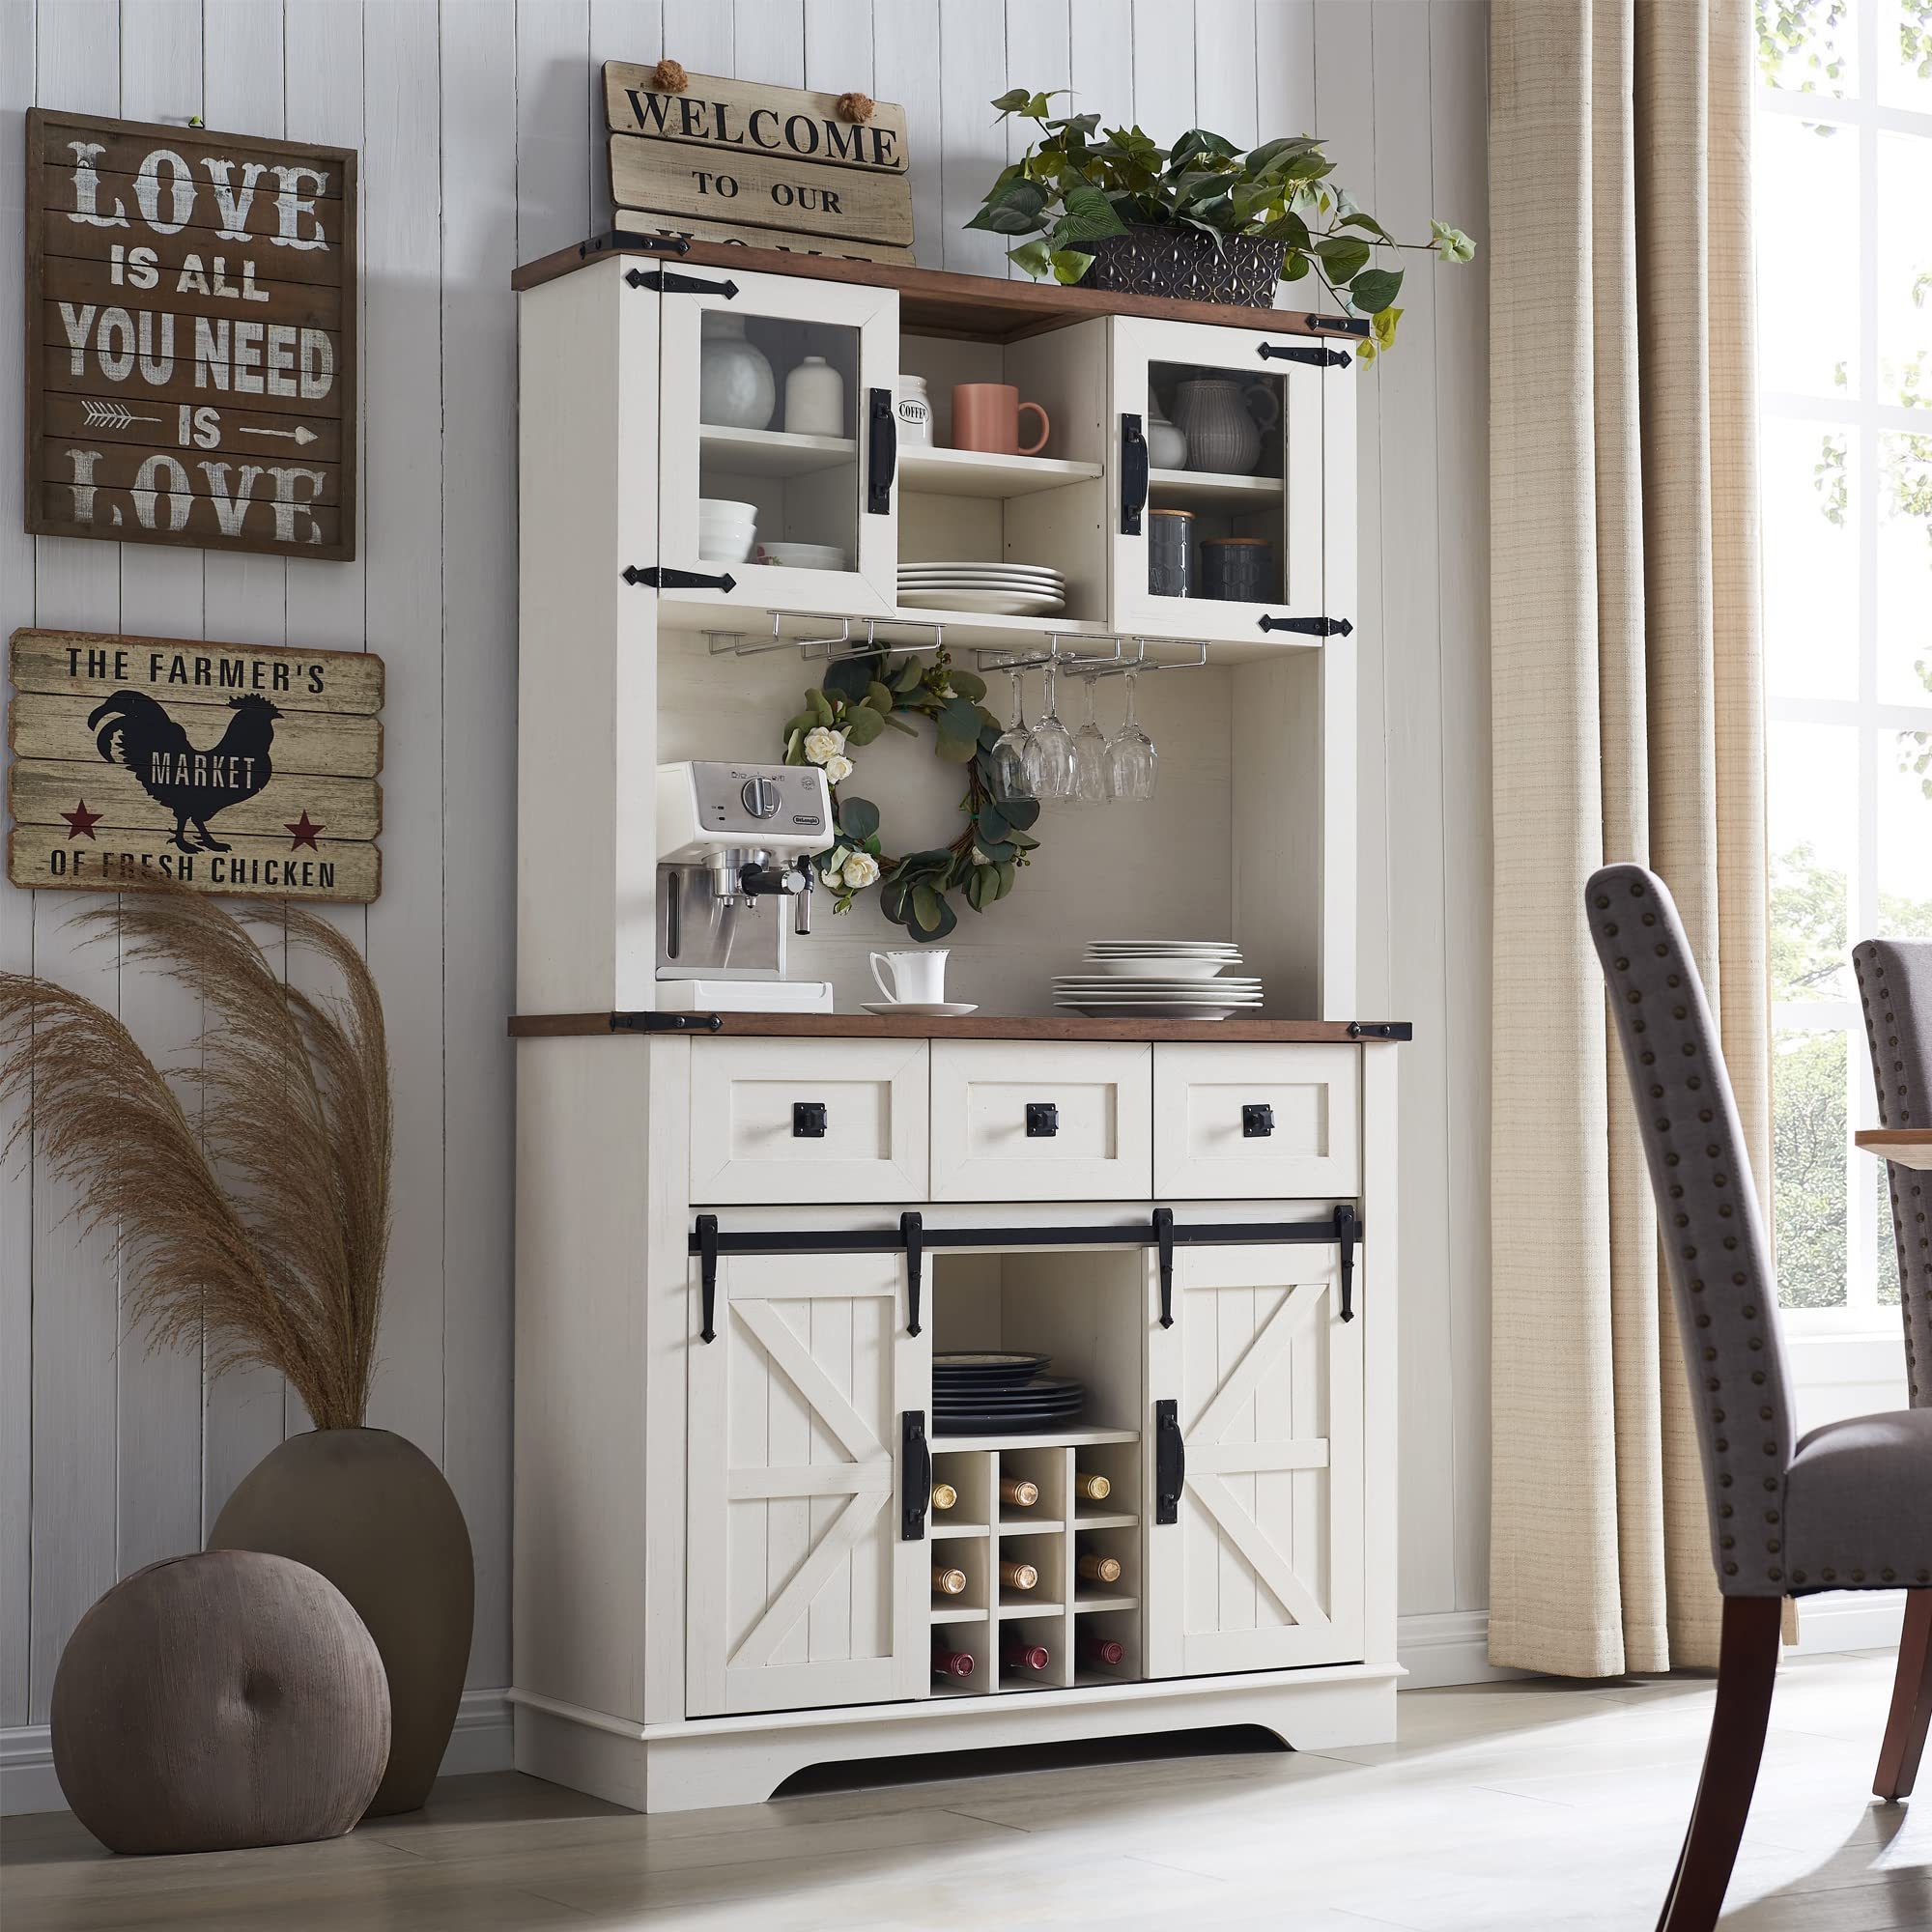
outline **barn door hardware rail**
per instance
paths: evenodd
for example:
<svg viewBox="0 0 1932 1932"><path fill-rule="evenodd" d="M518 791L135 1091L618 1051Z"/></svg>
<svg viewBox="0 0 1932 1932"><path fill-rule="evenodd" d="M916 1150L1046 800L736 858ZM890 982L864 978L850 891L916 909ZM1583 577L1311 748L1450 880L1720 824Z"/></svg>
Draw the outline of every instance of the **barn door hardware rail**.
<svg viewBox="0 0 1932 1932"><path fill-rule="evenodd" d="M918 1213L903 1214L897 1227L727 1231L720 1228L716 1214L699 1214L688 1238L688 1253L699 1259L703 1315L702 1340L714 1341L717 1263L720 1255L904 1253L908 1266L910 1334L920 1333L923 1257L927 1250L1062 1247L1154 1247L1159 1259L1162 1326L1172 1326L1173 1254L1176 1246L1340 1245L1344 1320L1351 1320L1353 1244L1364 1239L1364 1225L1351 1207L1337 1208L1328 1219L1286 1222L1178 1223L1169 1208L1156 1207L1146 1223L927 1228Z"/></svg>
<svg viewBox="0 0 1932 1932"><path fill-rule="evenodd" d="M1341 350L1274 344L1264 342L1258 346L1257 355L1263 359L1282 359L1321 367L1348 367L1352 359L1349 353Z"/></svg>
<svg viewBox="0 0 1932 1932"><path fill-rule="evenodd" d="M681 236L659 235L634 231L614 230L603 236L590 238L579 245L579 258L583 259L610 252L628 250L640 250L683 256L690 252L690 240Z"/></svg>
<svg viewBox="0 0 1932 1932"><path fill-rule="evenodd" d="M716 295L727 300L736 298L738 286L730 280L720 282L663 269L640 270L633 268L625 275L626 284L635 289L646 289L663 294Z"/></svg>
<svg viewBox="0 0 1932 1932"><path fill-rule="evenodd" d="M1280 631L1321 637L1340 636L1346 638L1353 633L1351 620L1325 617L1277 617L1264 614L1258 620L1259 626L1264 633Z"/></svg>
<svg viewBox="0 0 1932 1932"><path fill-rule="evenodd" d="M714 588L729 593L737 587L736 580L728 573L709 574L659 566L642 567L627 566L622 574L625 582L631 585L662 589Z"/></svg>
<svg viewBox="0 0 1932 1932"><path fill-rule="evenodd" d="M1393 1041L1411 1041L1413 1037L1413 1024L1409 1022L1372 1022L1350 1021L1348 1025L1348 1033L1350 1038L1376 1039Z"/></svg>
<svg viewBox="0 0 1932 1932"><path fill-rule="evenodd" d="M1370 322L1365 318L1352 317L1342 318L1310 312L1301 319L1312 334L1344 334L1366 337L1371 333Z"/></svg>
<svg viewBox="0 0 1932 1932"><path fill-rule="evenodd" d="M661 1033L720 1033L724 1022L721 1013L654 1011L613 1011L609 1016L610 1032Z"/></svg>

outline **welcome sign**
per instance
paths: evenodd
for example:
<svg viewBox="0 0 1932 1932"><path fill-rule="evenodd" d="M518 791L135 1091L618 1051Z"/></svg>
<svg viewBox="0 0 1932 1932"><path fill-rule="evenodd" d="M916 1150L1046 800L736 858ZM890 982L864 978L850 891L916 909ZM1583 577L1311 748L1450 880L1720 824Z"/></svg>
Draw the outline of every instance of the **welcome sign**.
<svg viewBox="0 0 1932 1932"><path fill-rule="evenodd" d="M356 239L356 156L351 150L32 109L27 113L27 529L33 533L172 544L345 561L355 555Z"/></svg>
<svg viewBox="0 0 1932 1932"><path fill-rule="evenodd" d="M612 61L603 68L611 185L618 229L661 229L703 239L903 262L912 261L912 211L904 112L891 103L686 72L669 61L651 67Z"/></svg>
<svg viewBox="0 0 1932 1932"><path fill-rule="evenodd" d="M24 629L13 635L10 665L9 877L28 889L127 890L157 874L199 890L363 903L380 895L384 663L376 655Z"/></svg>

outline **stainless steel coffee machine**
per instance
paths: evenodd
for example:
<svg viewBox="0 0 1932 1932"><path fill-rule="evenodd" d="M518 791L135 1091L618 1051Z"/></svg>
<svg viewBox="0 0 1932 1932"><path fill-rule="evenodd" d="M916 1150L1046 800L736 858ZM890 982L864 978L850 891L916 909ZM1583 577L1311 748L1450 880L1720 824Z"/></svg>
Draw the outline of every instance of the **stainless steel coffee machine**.
<svg viewBox="0 0 1932 1932"><path fill-rule="evenodd" d="M658 768L657 979L666 985L659 1004L668 1009L832 1011L830 982L786 980L786 937L810 932L814 877L809 857L833 843L831 802L823 772L813 767L690 760Z"/></svg>

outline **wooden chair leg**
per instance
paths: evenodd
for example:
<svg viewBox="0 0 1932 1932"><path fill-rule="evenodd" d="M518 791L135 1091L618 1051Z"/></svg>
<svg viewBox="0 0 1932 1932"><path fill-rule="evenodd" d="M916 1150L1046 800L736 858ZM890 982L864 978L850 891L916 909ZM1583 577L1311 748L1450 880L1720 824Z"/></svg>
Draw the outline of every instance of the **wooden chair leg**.
<svg viewBox="0 0 1932 1932"><path fill-rule="evenodd" d="M1714 1932L1747 1820L1760 1762L1777 1662L1782 1606L1780 1598L1732 1597L1724 1600L1716 1705L1700 1782L1672 1887L1659 1920L1658 1932Z"/></svg>
<svg viewBox="0 0 1932 1932"><path fill-rule="evenodd" d="M1891 1704L1873 1786L1875 1795L1889 1802L1910 1796L1932 1719L1932 1589L1917 1589L1908 1593Z"/></svg>

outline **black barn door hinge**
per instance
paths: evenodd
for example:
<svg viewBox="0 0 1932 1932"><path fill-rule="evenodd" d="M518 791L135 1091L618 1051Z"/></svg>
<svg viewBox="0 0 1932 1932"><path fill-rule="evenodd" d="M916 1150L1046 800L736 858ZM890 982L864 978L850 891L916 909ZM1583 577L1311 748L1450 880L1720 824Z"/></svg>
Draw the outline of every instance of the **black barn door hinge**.
<svg viewBox="0 0 1932 1932"><path fill-rule="evenodd" d="M1276 617L1264 614L1259 620L1259 627L1264 632L1282 631L1320 637L1339 636L1345 638L1351 635L1353 627L1350 620L1321 617Z"/></svg>
<svg viewBox="0 0 1932 1932"><path fill-rule="evenodd" d="M696 1234L700 1263L700 1281L702 1301L701 1339L708 1345L717 1338L715 1325L718 1254L718 1220L714 1214L700 1214L696 1220Z"/></svg>
<svg viewBox="0 0 1932 1932"><path fill-rule="evenodd" d="M622 574L625 582L631 585L662 589L715 588L729 593L737 587L736 581L729 573L706 574L658 566L628 566Z"/></svg>
<svg viewBox="0 0 1932 1932"><path fill-rule="evenodd" d="M647 289L664 294L718 295L728 300L735 298L738 293L737 285L729 280L719 282L660 268L646 270L632 268L624 277L627 285L635 289Z"/></svg>
<svg viewBox="0 0 1932 1932"><path fill-rule="evenodd" d="M1157 1253L1160 1310L1159 1325L1164 1328L1173 1327L1174 1218L1172 1209L1159 1206L1151 1214L1151 1230Z"/></svg>
<svg viewBox="0 0 1932 1932"><path fill-rule="evenodd" d="M907 1333L915 1338L922 1333L923 1257L923 1217L918 1211L906 1211L900 1216L900 1232L905 1253L908 1284L908 1315Z"/></svg>
<svg viewBox="0 0 1932 1932"><path fill-rule="evenodd" d="M1264 342L1258 348L1258 355L1263 359L1284 359L1320 367L1348 367L1352 359L1349 352L1333 349L1280 345Z"/></svg>
<svg viewBox="0 0 1932 1932"><path fill-rule="evenodd" d="M1340 1320L1347 1323L1354 1319L1352 1300L1354 1244L1359 1235L1353 1207L1343 1205L1334 1209L1334 1229L1339 1255Z"/></svg>

